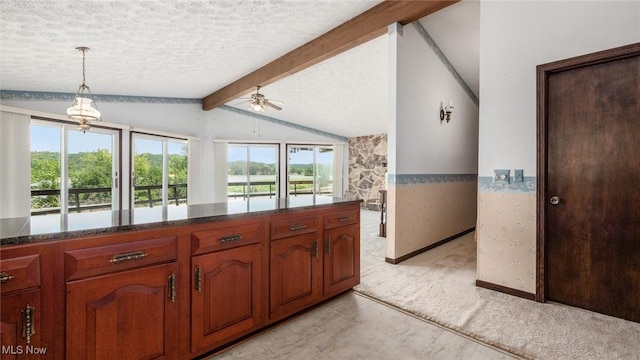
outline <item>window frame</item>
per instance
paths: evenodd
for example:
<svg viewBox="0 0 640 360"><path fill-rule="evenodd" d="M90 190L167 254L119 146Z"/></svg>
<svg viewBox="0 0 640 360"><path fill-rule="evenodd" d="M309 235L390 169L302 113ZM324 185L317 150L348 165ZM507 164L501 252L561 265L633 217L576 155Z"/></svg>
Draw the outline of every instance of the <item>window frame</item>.
<svg viewBox="0 0 640 360"><path fill-rule="evenodd" d="M60 211L51 214L69 214L69 166L69 131L80 131L77 127L77 123L35 116L31 116L30 123L30 134L33 126L57 128L59 132L60 146L59 150L60 158L60 181L59 185ZM112 136L111 143L112 151L111 155L112 161L112 167L111 172L113 181L111 187L111 207L110 211L117 211L122 209L122 193L121 189L122 159L121 155L122 151L122 129L96 125L92 124L90 132L98 133ZM50 213L36 214L32 213L34 209L31 206L30 211L31 215L45 215ZM30 153L33 152L30 136Z"/></svg>
<svg viewBox="0 0 640 360"><path fill-rule="evenodd" d="M168 135L163 135L132 130L130 131L129 152L129 170L130 177L129 192L129 209L136 209L135 198L135 156L136 149L135 140L137 138L154 141L160 141L162 144L162 167L163 165L162 173L161 206L165 207L169 205L168 188L169 190L168 167L169 163L168 142L184 143L187 147L187 161L188 163L189 151L189 142L188 138ZM189 173L189 167L187 163L187 185L188 183ZM187 187L187 194L185 202L186 206L188 203L188 186Z"/></svg>

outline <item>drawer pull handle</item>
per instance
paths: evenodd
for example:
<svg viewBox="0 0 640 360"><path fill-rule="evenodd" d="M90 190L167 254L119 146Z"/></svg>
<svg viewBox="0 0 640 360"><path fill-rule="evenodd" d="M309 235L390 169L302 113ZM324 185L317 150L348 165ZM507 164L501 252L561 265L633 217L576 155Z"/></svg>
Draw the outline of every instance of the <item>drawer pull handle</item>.
<svg viewBox="0 0 640 360"><path fill-rule="evenodd" d="M312 247L312 256L316 258L317 259L319 255L318 252L318 241L316 240L314 240Z"/></svg>
<svg viewBox="0 0 640 360"><path fill-rule="evenodd" d="M134 260L138 260L143 258L147 256L149 254L147 254L142 251L137 251L135 252L123 254L118 254L114 255L112 259L109 261L112 263L117 263L125 261Z"/></svg>
<svg viewBox="0 0 640 360"><path fill-rule="evenodd" d="M194 287L197 292L201 292L202 286L202 274L201 267L199 266L197 266L194 271L195 281L195 285Z"/></svg>
<svg viewBox="0 0 640 360"><path fill-rule="evenodd" d="M173 272L172 274L168 276L168 297L173 304L175 302L176 294L176 276Z"/></svg>
<svg viewBox="0 0 640 360"><path fill-rule="evenodd" d="M0 275L0 283L4 283L3 284L12 279L16 277L14 276L12 276L5 272L1 272Z"/></svg>
<svg viewBox="0 0 640 360"><path fill-rule="evenodd" d="M225 236L219 239L219 242L222 244L235 241L242 240L243 237L240 235L232 235L230 236Z"/></svg>
<svg viewBox="0 0 640 360"><path fill-rule="evenodd" d="M330 254L331 252L331 241L330 237L327 237L325 240L325 252Z"/></svg>
<svg viewBox="0 0 640 360"><path fill-rule="evenodd" d="M344 222L349 220L351 218L348 216L343 216L345 217L341 217L337 220L340 222Z"/></svg>
<svg viewBox="0 0 640 360"><path fill-rule="evenodd" d="M291 225L289 229L290 229L290 231L302 230L307 228L308 226L304 224L293 224L295 225Z"/></svg>
<svg viewBox="0 0 640 360"><path fill-rule="evenodd" d="M26 308L21 310L22 316L23 328L22 337L25 338L25 343L30 344L31 336L35 334L35 330L34 317L35 308L27 304Z"/></svg>

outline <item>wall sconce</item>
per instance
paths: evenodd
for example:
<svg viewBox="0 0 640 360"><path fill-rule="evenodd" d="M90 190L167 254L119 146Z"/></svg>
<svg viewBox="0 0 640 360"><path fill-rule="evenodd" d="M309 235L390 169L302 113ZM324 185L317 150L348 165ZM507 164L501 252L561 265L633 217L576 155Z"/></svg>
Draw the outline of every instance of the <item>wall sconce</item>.
<svg viewBox="0 0 640 360"><path fill-rule="evenodd" d="M440 107L440 120L441 122L445 120L445 118L447 123L450 121L450 117L452 112L454 108L452 101L449 101L448 105L446 106L443 105L443 102L441 102Z"/></svg>

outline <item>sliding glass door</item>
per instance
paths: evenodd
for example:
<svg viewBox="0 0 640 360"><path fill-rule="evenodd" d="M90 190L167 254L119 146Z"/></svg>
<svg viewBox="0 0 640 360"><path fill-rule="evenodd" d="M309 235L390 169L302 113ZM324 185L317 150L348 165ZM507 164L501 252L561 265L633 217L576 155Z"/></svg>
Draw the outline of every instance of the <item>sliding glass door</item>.
<svg viewBox="0 0 640 360"><path fill-rule="evenodd" d="M268 144L228 144L228 197L229 201L246 201L251 198L261 197L264 198L278 198L278 145Z"/></svg>
<svg viewBox="0 0 640 360"><path fill-rule="evenodd" d="M320 145L288 145L287 149L288 155L288 198L303 197L333 197L333 147Z"/></svg>
<svg viewBox="0 0 640 360"><path fill-rule="evenodd" d="M77 129L77 125L40 120L33 120L31 126L31 206L33 215L119 209L119 132L115 130L92 127L91 131L84 132Z"/></svg>
<svg viewBox="0 0 640 360"><path fill-rule="evenodd" d="M135 133L132 136L132 197L133 207L176 206L187 203L187 170L188 164L187 151L188 147L186 140Z"/></svg>

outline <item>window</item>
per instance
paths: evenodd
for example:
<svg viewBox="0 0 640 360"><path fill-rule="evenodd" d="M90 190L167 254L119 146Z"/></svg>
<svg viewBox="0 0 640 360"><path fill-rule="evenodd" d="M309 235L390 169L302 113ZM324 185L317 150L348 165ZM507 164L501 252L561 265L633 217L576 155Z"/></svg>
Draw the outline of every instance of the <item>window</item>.
<svg viewBox="0 0 640 360"><path fill-rule="evenodd" d="M186 140L136 133L132 133L132 201L135 207L176 206L187 203L187 191L188 145Z"/></svg>
<svg viewBox="0 0 640 360"><path fill-rule="evenodd" d="M288 197L310 196L317 197L322 196L329 197L333 197L333 146L288 145Z"/></svg>
<svg viewBox="0 0 640 360"><path fill-rule="evenodd" d="M229 144L228 149L228 197L229 201L245 201L250 198L257 197L278 197L278 145L266 144Z"/></svg>
<svg viewBox="0 0 640 360"><path fill-rule="evenodd" d="M33 120L30 127L31 165L31 215L119 209L118 175L119 171L119 131L94 127L88 133L77 130L77 125L41 120Z"/></svg>

